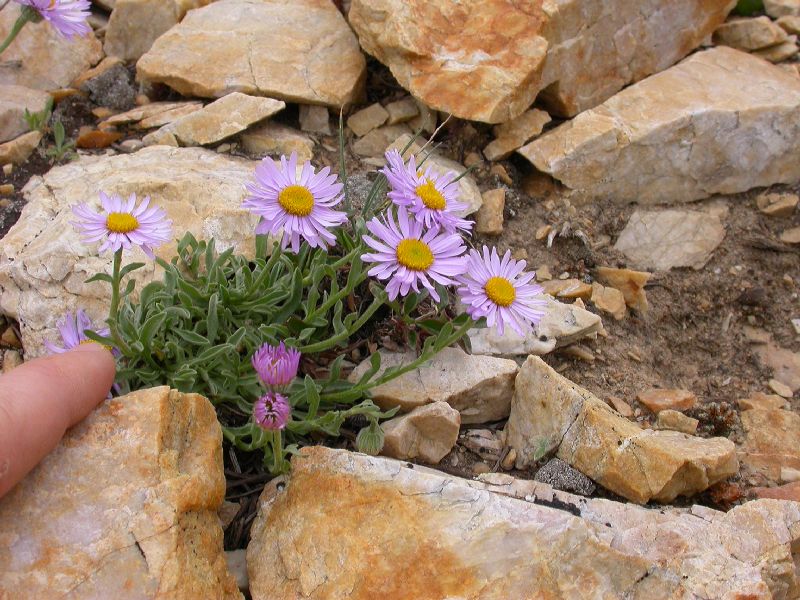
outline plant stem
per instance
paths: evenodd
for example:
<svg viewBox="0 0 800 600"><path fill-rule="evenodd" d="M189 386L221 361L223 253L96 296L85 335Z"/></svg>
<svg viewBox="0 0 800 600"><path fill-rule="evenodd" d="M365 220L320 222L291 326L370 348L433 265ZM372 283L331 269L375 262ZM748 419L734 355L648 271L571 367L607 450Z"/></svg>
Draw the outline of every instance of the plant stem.
<svg viewBox="0 0 800 600"><path fill-rule="evenodd" d="M273 432L272 440L273 458L273 473L280 473L282 469L283 458L282 453L282 435L280 429Z"/></svg>
<svg viewBox="0 0 800 600"><path fill-rule="evenodd" d="M120 296L121 276L120 276L122 253L122 247L114 253L112 277L112 294L108 320L111 336L117 348L121 349L122 345L118 329L118 315Z"/></svg>
<svg viewBox="0 0 800 600"><path fill-rule="evenodd" d="M23 10L20 14L6 38L0 46L0 55L10 45L20 32L25 25L27 23L31 20L27 11Z"/></svg>

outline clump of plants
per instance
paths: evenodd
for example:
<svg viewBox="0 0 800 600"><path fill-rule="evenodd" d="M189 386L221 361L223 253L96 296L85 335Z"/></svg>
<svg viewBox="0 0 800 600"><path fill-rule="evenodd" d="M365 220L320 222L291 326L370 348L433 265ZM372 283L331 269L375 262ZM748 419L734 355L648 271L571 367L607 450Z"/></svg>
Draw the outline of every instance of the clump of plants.
<svg viewBox="0 0 800 600"><path fill-rule="evenodd" d="M216 405L226 439L242 451L263 451L265 464L274 474L288 470L288 456L320 436L338 437L346 419L358 416L364 425L355 439L359 450L377 455L384 442L379 422L394 415L397 409L384 411L370 400L370 390L422 365L443 348L459 342L472 327L510 328L524 335L542 318L541 288L533 283L534 273L525 271L525 263L489 248L468 248L472 223L460 216L467 206L460 200L456 173L439 174L412 155L406 162L399 151L391 151L362 209L353 210L343 182L327 168L318 171L308 162L298 166L296 155L276 161L266 157L256 168L242 206L260 218L255 231L255 256L217 250L214 240L200 241L187 232L179 240L176 254L169 262L155 257L153 250L172 238L172 224L163 210L133 195L126 199L100 191L100 209L84 204L73 207L76 227L87 244L100 243L99 252L113 253L112 273L100 273L88 280L108 283L112 299L105 329L97 329L82 311L66 315L59 323L64 347L48 345L55 352L90 340L105 345L116 353L118 364L116 391L121 393L161 384L204 395ZM368 338L379 319L399 324L416 359L406 364L382 370L380 352L370 354L368 367L356 379L344 377L347 348ZM123 255L137 248L164 270L162 280L147 284L135 295L131 273L145 266L144 262L123 263Z"/></svg>

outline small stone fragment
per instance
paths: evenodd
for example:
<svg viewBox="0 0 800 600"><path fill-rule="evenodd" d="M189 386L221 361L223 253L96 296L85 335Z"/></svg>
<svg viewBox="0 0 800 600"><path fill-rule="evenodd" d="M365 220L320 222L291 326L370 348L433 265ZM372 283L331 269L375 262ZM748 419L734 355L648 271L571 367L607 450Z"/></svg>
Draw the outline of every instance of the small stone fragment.
<svg viewBox="0 0 800 600"><path fill-rule="evenodd" d="M106 56L101 61L91 68L88 69L81 74L72 81L72 87L80 89L87 82L101 75L112 68L118 65L124 64L124 62L121 58L114 56Z"/></svg>
<svg viewBox="0 0 800 600"><path fill-rule="evenodd" d="M677 431L691 435L695 435L699 424L698 419L689 417L678 411L669 409L658 412L656 424L656 429Z"/></svg>
<svg viewBox="0 0 800 600"><path fill-rule="evenodd" d="M761 213L774 217L787 217L792 215L800 200L797 194L789 193L763 193L756 197L757 205Z"/></svg>
<svg viewBox="0 0 800 600"><path fill-rule="evenodd" d="M696 395L687 390L677 389L666 389L654 388L638 393L637 400L653 412L657 414L664 410L686 411L694 407L697 400Z"/></svg>
<svg viewBox="0 0 800 600"><path fill-rule="evenodd" d="M262 125L249 129L240 136L240 140L246 152L255 157L261 158L265 156L278 157L282 155L289 156L295 151L298 156L298 165L313 159L314 141L299 131L282 124L271 122L267 122Z"/></svg>
<svg viewBox="0 0 800 600"><path fill-rule="evenodd" d="M16 85L7 85L0 83L0 143L12 140L30 130L24 118L25 111L32 113L39 112L44 109L50 97L47 92Z"/></svg>
<svg viewBox="0 0 800 600"><path fill-rule="evenodd" d="M796 55L800 50L797 45L797 35L792 35L784 42L777 45L752 52L752 56L757 56L773 63L778 63L788 59Z"/></svg>
<svg viewBox="0 0 800 600"><path fill-rule="evenodd" d="M800 481L800 469L797 469L789 467L781 467L780 472L780 481L789 483L793 482Z"/></svg>
<svg viewBox="0 0 800 600"><path fill-rule="evenodd" d="M762 487L754 488L751 490L757 498L764 499L786 500L796 502L800 502L800 482L793 482L782 486L767 488L769 487Z"/></svg>
<svg viewBox="0 0 800 600"><path fill-rule="evenodd" d="M408 96L399 100L387 104L385 108L388 113L388 117L387 124L391 125L408 121L418 116L420 111L416 101L412 97Z"/></svg>
<svg viewBox="0 0 800 600"><path fill-rule="evenodd" d="M586 283L577 279L569 279L547 280L539 282L545 293L558 298L573 299L579 298L583 300L589 300L592 294L592 285Z"/></svg>
<svg viewBox="0 0 800 600"><path fill-rule="evenodd" d="M183 15L179 3L174 0L117 0L106 30L104 48L107 55L121 58L125 60L136 60L149 51L156 39L178 23ZM198 7L201 2L193 1L188 3L192 9Z"/></svg>
<svg viewBox="0 0 800 600"><path fill-rule="evenodd" d="M486 429L470 429L465 432L461 444L468 449L484 459L496 460L500 455L503 448L503 443L494 431Z"/></svg>
<svg viewBox="0 0 800 600"><path fill-rule="evenodd" d="M15 189L13 184L0 184L0 195L10 195L14 193Z"/></svg>
<svg viewBox="0 0 800 600"><path fill-rule="evenodd" d="M203 109L202 103L198 102L187 102L174 107L143 118L135 127L139 129L146 129L165 126L172 123L183 117L190 115Z"/></svg>
<svg viewBox="0 0 800 600"><path fill-rule="evenodd" d="M23 347L17 335L15 330L13 326L8 326L0 337L0 342L5 345L10 347L19 349Z"/></svg>
<svg viewBox="0 0 800 600"><path fill-rule="evenodd" d="M9 163L3 164L2 171L3 169L3 174L6 176L10 176L13 172L14 168L14 164L10 162Z"/></svg>
<svg viewBox="0 0 800 600"><path fill-rule="evenodd" d="M384 124L390 116L387 110L379 103L374 103L368 107L354 113L347 120L347 125L359 138Z"/></svg>
<svg viewBox="0 0 800 600"><path fill-rule="evenodd" d="M329 120L328 108L324 106L301 104L299 108L299 115L300 129L305 132L316 133L326 135L331 135L331 130Z"/></svg>
<svg viewBox="0 0 800 600"><path fill-rule="evenodd" d="M23 363L22 357L19 351L15 350L5 350L3 353L2 365L2 369L3 373L7 373Z"/></svg>
<svg viewBox="0 0 800 600"><path fill-rule="evenodd" d="M488 160L495 161L507 158L513 151L518 149L542 132L543 128L552 120L547 112L537 109L530 109L514 119L493 127L495 139L484 148L483 152Z"/></svg>
<svg viewBox="0 0 800 600"><path fill-rule="evenodd" d="M767 15L773 18L777 18L785 16L796 16L800 15L800 0L763 0L764 8Z"/></svg>
<svg viewBox="0 0 800 600"><path fill-rule="evenodd" d="M796 35L800 34L800 16L794 15L787 15L781 17L777 19L776 23L788 33L791 34Z"/></svg>
<svg viewBox="0 0 800 600"><path fill-rule="evenodd" d="M546 238L552 229L552 225L546 224L537 228L534 236L536 240L542 240Z"/></svg>
<svg viewBox="0 0 800 600"><path fill-rule="evenodd" d="M728 46L746 51L756 50L781 43L787 39L787 34L782 28L767 17L763 17L730 20L722 24L714 31L713 40L715 44Z"/></svg>
<svg viewBox="0 0 800 600"><path fill-rule="evenodd" d="M456 443L461 422L460 414L446 402L439 401L417 407L410 412L381 423L385 436L382 453L388 456L404 460L417 459L430 464L436 464L450 452Z"/></svg>
<svg viewBox="0 0 800 600"><path fill-rule="evenodd" d="M538 470L534 478L535 481L545 483L551 486L555 489L584 496L591 496L594 492L596 488L595 484L586 476L572 467L567 463L558 458L551 458L542 468Z"/></svg>
<svg viewBox="0 0 800 600"><path fill-rule="evenodd" d="M26 162L35 149L39 146L43 135L38 131L31 131L20 136L10 141L0 144L0 163L5 164L15 164L20 165Z"/></svg>
<svg viewBox="0 0 800 600"><path fill-rule="evenodd" d="M597 276L600 282L616 289L623 293L625 302L628 307L643 313L647 311L648 305L645 289L645 285L653 274L646 272L635 271L628 269L619 269L607 267L599 267L597 270Z"/></svg>
<svg viewBox="0 0 800 600"><path fill-rule="evenodd" d="M175 134L163 128L145 135L142 139L142 141L146 146L163 145L175 147L179 147L179 144Z"/></svg>
<svg viewBox="0 0 800 600"><path fill-rule="evenodd" d="M610 314L617 320L622 320L626 314L626 304L624 296L620 290L610 287L605 287L600 284L595 282L592 286L591 302L600 310Z"/></svg>
<svg viewBox="0 0 800 600"><path fill-rule="evenodd" d="M75 142L77 148L92 149L99 149L108 147L121 138L122 134L118 132L114 132L95 130L91 130L80 133Z"/></svg>
<svg viewBox="0 0 800 600"><path fill-rule="evenodd" d="M408 124L414 132L420 131L432 134L436 128L437 124L437 116L436 111L431 110L427 105L417 100L415 100L419 114L408 121Z"/></svg>
<svg viewBox="0 0 800 600"><path fill-rule="evenodd" d="M784 398L793 398L793 392L791 388L787 385L781 382L776 379L770 379L768 383L770 389L778 395Z"/></svg>
<svg viewBox="0 0 800 600"><path fill-rule="evenodd" d="M800 469L800 446L796 443L800 436L800 416L793 411L774 408L754 408L741 412L740 417L746 438L740 448L741 460L751 469L761 473L774 482L780 481L781 471L786 468Z"/></svg>
<svg viewBox="0 0 800 600"><path fill-rule="evenodd" d="M371 130L363 137L353 142L352 147L354 152L360 156L371 157L383 157L387 147L400 137L410 133L409 127L405 124L397 124L395 125L388 125Z"/></svg>
<svg viewBox="0 0 800 600"><path fill-rule="evenodd" d="M514 464L516 459L516 451L512 448L507 452L505 457L501 460L501 467L505 470L511 470L514 468Z"/></svg>
<svg viewBox="0 0 800 600"><path fill-rule="evenodd" d="M737 400L739 406L742 411L757 409L767 410L771 410L787 408L787 404L786 399L776 395L766 394L759 392L752 394L749 398Z"/></svg>
<svg viewBox="0 0 800 600"><path fill-rule="evenodd" d="M134 139L129 139L121 142L120 141L119 148L120 151L126 153L132 153L137 151L146 146L145 145L142 140Z"/></svg>
<svg viewBox="0 0 800 600"><path fill-rule="evenodd" d="M607 402L619 413L624 417L629 418L633 416L634 414L633 410L627 402L622 399L612 395L606 398Z"/></svg>
<svg viewBox="0 0 800 600"><path fill-rule="evenodd" d="M239 549L225 552L225 561L228 570L235 580L240 591L248 590L249 584L246 559L246 549Z"/></svg>
<svg viewBox="0 0 800 600"><path fill-rule="evenodd" d="M795 227L783 231L780 235L779 238L781 242L794 245L796 244L800 244L800 227Z"/></svg>
<svg viewBox="0 0 800 600"><path fill-rule="evenodd" d="M482 194L483 204L475 215L475 229L477 233L488 235L500 235L503 231L503 224L504 218L503 214L505 203L505 188L491 189Z"/></svg>
<svg viewBox="0 0 800 600"><path fill-rule="evenodd" d="M202 108L202 103L198 101L193 101L189 102L154 102L136 107L130 110L111 116L99 124L102 126L115 126L124 124L137 122L162 113L189 105L198 108Z"/></svg>

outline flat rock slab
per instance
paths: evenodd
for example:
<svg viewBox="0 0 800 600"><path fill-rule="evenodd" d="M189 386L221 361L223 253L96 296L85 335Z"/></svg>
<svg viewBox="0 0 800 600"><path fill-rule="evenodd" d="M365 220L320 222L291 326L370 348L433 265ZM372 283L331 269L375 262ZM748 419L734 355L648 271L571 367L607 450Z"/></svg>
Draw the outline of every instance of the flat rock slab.
<svg viewBox="0 0 800 600"><path fill-rule="evenodd" d="M293 470L287 485L268 485L262 494L247 553L250 591L254 600L312 600L395 598L455 599L588 598L687 598L767 600L796 589L798 575L792 552L800 540L800 504L778 500L757 500L723 513L696 506L689 511L653 510L606 500L592 500L554 491L548 485L497 474L482 475L483 481L469 481L398 461L318 447L304 449L293 461Z"/></svg>
<svg viewBox="0 0 800 600"><path fill-rule="evenodd" d="M223 550L223 534L217 514L225 493L220 428L212 405L202 396L156 387L106 401L86 419L71 430L41 464L0 501L0 598L27 598L241 598L234 580L227 570Z"/></svg>
<svg viewBox="0 0 800 600"><path fill-rule="evenodd" d="M32 357L42 353L44 339L59 339L55 323L65 312L83 308L94 318L102 320L107 314L110 297L109 285L99 282L86 284L85 280L99 271L110 273L112 261L111 254L97 256L97 246L84 246L71 224L74 218L70 207L82 201L99 208L98 190L125 196L135 192L139 198L150 195L153 204L163 207L174 222L174 237L179 238L187 231L199 238L215 238L218 249L233 247L237 252L250 253L254 251L254 230L258 219L240 207L245 195L243 184L253 177L256 162L234 158L203 149L156 146L128 155L87 158L51 169L45 176L32 178L22 191L27 202L18 221L0 242L0 311L19 320L26 352ZM147 266L131 274L137 281L137 289L161 274L139 249L124 254L123 262L145 262ZM174 255L176 243L168 243L156 250L157 255L168 260Z"/></svg>
<svg viewBox="0 0 800 600"><path fill-rule="evenodd" d="M780 481L781 469L800 469L800 447L797 442L800 438L800 415L789 410L754 408L742 411L741 419L745 434L745 440L740 449L740 457L742 462L754 470L762 473L774 482Z"/></svg>
<svg viewBox="0 0 800 600"><path fill-rule="evenodd" d="M518 151L538 168L553 176L582 198L600 201L651 203L682 202L704 198L719 193L728 194L741 192L756 187L797 181L800 174L800 78L747 53L724 47L717 47L691 56L678 65L627 88L601 105L552 130Z"/></svg>
<svg viewBox="0 0 800 600"><path fill-rule="evenodd" d="M98 62L103 56L102 46L92 31L85 37L76 37L70 40L63 37L45 21L37 23L28 23L0 58L0 84L11 84L43 90L51 90L68 86L77 77ZM11 3L0 12L0 39L5 39L20 14L20 6L16 3Z"/></svg>
<svg viewBox="0 0 800 600"><path fill-rule="evenodd" d="M372 400L384 409L400 406L401 411L409 411L417 407L442 400L461 413L462 424L482 423L507 418L514 387L514 379L519 368L513 360L467 354L459 348L445 348L422 366L386 383L371 389ZM381 351L381 366L377 376L383 373L387 368L410 363L416 358L416 354ZM352 373L349 379L355 382L368 370L371 361L365 360Z"/></svg>
<svg viewBox="0 0 800 600"><path fill-rule="evenodd" d="M633 213L618 239L614 248L624 254L631 266L665 271L677 267L692 267L699 270L707 263L716 247L723 241L725 234L725 227L718 216L704 212L673 210L666 210L658 212L637 210Z"/></svg>
<svg viewBox="0 0 800 600"><path fill-rule="evenodd" d="M521 3L510 0L490 0L479 2L454 2L446 0L353 0L348 16L364 49L388 66L400 84L428 106L466 119L495 123L505 122L523 113L543 89L540 99L556 114L571 116L599 104L628 84L669 67L699 45L723 20L735 3L730 0L683 0L667 3L650 0L638 3L634 12L625 0L571 0Z"/></svg>
<svg viewBox="0 0 800 600"><path fill-rule="evenodd" d="M353 102L362 90L366 64L355 36L334 4L327 0L221 0L188 13L179 24L157 39L150 50L137 62L137 77L148 81L164 83L186 96L219 97L233 91L266 96L294 102L320 104L337 107Z"/></svg>
<svg viewBox="0 0 800 600"><path fill-rule="evenodd" d="M672 431L645 430L621 416L596 397L558 374L538 357L530 356L523 365L515 382L515 391L506 431L506 441L517 453L516 468L525 468L543 455L551 452L601 485L634 502L643 503L652 500L668 502L680 495L689 496L737 473L738 467L734 444L725 438L703 439Z"/></svg>
<svg viewBox="0 0 800 600"><path fill-rule="evenodd" d="M26 109L31 113L38 112L44 109L49 98L49 94L40 90L33 89L22 86L0 84L0 142L5 142L16 138L29 130L24 117Z"/></svg>

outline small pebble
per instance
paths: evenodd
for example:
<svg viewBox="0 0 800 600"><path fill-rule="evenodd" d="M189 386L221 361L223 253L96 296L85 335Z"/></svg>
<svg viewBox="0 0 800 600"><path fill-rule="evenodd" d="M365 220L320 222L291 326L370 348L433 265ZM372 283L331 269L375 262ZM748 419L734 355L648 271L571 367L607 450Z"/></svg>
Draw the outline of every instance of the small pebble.
<svg viewBox="0 0 800 600"><path fill-rule="evenodd" d="M488 464L481 462L476 462L472 468L473 474L478 475L490 472L492 468Z"/></svg>
<svg viewBox="0 0 800 600"><path fill-rule="evenodd" d="M3 171L4 175L9 176L13 173L14 167L13 163L10 163L3 165Z"/></svg>
<svg viewBox="0 0 800 600"><path fill-rule="evenodd" d="M512 448L509 451L503 459L501 463L501 467L505 470L511 470L514 466L517 455L516 450Z"/></svg>
<svg viewBox="0 0 800 600"><path fill-rule="evenodd" d="M0 195L10 195L14 193L14 188L13 184L3 184L1 185L0 186Z"/></svg>
<svg viewBox="0 0 800 600"><path fill-rule="evenodd" d="M769 379L768 385L776 394L784 398L793 398L793 393L790 387L785 384L775 379Z"/></svg>
<svg viewBox="0 0 800 600"><path fill-rule="evenodd" d="M23 363L23 360L21 355L18 351L14 350L6 350L3 355L2 369L4 373L7 373Z"/></svg>
<svg viewBox="0 0 800 600"><path fill-rule="evenodd" d="M9 326L6 329L0 337L0 342L8 346L15 348L21 348L22 345L13 327Z"/></svg>

